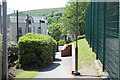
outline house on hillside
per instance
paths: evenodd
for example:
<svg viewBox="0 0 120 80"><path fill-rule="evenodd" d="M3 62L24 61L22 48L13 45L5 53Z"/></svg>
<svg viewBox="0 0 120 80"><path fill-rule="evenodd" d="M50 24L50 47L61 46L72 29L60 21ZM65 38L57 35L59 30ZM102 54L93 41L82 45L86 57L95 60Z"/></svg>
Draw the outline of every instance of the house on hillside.
<svg viewBox="0 0 120 80"><path fill-rule="evenodd" d="M19 29L18 34L19 32L19 37L27 33L36 33L37 34L38 33L46 35L48 35L48 31L47 20L43 17L38 17L30 16L26 14L22 13L19 13L18 21L19 23ZM9 26L9 40L12 41L17 41L17 19L16 14L12 14L14 15L9 15L8 22L9 24L8 28Z"/></svg>

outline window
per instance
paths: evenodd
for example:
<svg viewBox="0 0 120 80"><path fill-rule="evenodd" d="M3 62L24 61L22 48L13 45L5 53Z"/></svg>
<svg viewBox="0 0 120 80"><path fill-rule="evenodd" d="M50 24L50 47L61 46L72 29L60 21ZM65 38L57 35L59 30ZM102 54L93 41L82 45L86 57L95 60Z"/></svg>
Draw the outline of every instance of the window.
<svg viewBox="0 0 120 80"><path fill-rule="evenodd" d="M31 32L31 29L33 28L29 27L28 30L28 32Z"/></svg>
<svg viewBox="0 0 120 80"><path fill-rule="evenodd" d="M22 28L20 26L18 32L20 37L21 35L22 37Z"/></svg>
<svg viewBox="0 0 120 80"><path fill-rule="evenodd" d="M41 27L38 27L38 33L41 33Z"/></svg>
<svg viewBox="0 0 120 80"><path fill-rule="evenodd" d="M33 33L35 33L35 26L33 26Z"/></svg>

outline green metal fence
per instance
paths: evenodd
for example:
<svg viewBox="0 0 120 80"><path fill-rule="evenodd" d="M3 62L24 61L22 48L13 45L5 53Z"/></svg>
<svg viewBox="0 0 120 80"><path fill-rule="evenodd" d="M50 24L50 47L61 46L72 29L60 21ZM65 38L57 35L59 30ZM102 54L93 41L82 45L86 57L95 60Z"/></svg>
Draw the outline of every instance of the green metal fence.
<svg viewBox="0 0 120 80"><path fill-rule="evenodd" d="M88 7L86 13L86 38L88 42L92 48L92 49L96 54L96 58L100 60L103 65L103 72L105 69L108 73L110 77L111 78L118 79L120 80L120 62L119 55L120 57L119 46L119 40L120 42L119 38L120 34L119 27L119 16L120 18L119 11L119 2L91 2L91 3Z"/></svg>

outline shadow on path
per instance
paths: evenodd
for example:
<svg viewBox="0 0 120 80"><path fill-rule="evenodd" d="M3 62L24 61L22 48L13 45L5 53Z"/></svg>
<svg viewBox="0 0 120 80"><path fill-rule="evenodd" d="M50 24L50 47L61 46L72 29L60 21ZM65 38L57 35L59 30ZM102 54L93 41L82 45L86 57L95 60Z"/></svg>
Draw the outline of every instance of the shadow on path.
<svg viewBox="0 0 120 80"><path fill-rule="evenodd" d="M73 75L71 73L71 57L64 57L66 58L62 57L61 56L61 52L56 52L56 56L55 54L56 57L52 64L52 65L49 66L44 69L40 70L40 72L37 76L33 77L36 79L37 78L73 78Z"/></svg>
<svg viewBox="0 0 120 80"><path fill-rule="evenodd" d="M57 58L53 61L56 62L61 62L62 60L58 58Z"/></svg>
<svg viewBox="0 0 120 80"><path fill-rule="evenodd" d="M40 72L44 72L51 71L55 69L62 64L58 63L62 61L62 60L58 58L56 58L50 66L45 68L45 69L40 70Z"/></svg>
<svg viewBox="0 0 120 80"><path fill-rule="evenodd" d="M39 71L42 72L51 71L55 69L59 66L61 65L58 63L52 63L52 65L42 70Z"/></svg>
<svg viewBox="0 0 120 80"><path fill-rule="evenodd" d="M43 69L31 69L33 68L28 69L24 69L24 70L29 71L35 71L44 72L51 71L55 69L62 64L58 63L62 61L62 60L58 58L56 58L50 66L46 67Z"/></svg>

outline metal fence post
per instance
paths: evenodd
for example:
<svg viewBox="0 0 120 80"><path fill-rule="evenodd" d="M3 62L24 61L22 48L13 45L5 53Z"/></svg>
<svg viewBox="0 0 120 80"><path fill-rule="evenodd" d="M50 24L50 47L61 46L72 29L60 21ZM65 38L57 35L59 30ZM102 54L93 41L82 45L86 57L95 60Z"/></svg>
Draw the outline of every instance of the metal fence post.
<svg viewBox="0 0 120 80"><path fill-rule="evenodd" d="M19 26L18 15L18 9L17 12L17 43L19 39Z"/></svg>
<svg viewBox="0 0 120 80"><path fill-rule="evenodd" d="M96 9L97 11L96 15L97 14L96 18L97 16L97 24L96 22L97 26L96 24L97 30L97 34L96 32L97 36L97 46L96 57L97 61L98 59L98 23L99 19L98 21L99 15L99 11L98 13L99 8L98 5L98 1L96 7L98 8Z"/></svg>
<svg viewBox="0 0 120 80"><path fill-rule="evenodd" d="M94 7L95 2L93 2L92 7L92 50L94 53L94 31L95 33L94 28L94 14L95 10L94 12L95 8L94 9L95 5Z"/></svg>
<svg viewBox="0 0 120 80"><path fill-rule="evenodd" d="M90 8L90 31L89 29L90 33L90 47L92 47L92 13L91 15L92 11L92 3L91 1Z"/></svg>
<svg viewBox="0 0 120 80"><path fill-rule="evenodd" d="M105 57L106 59L105 50L106 50L105 47L106 49L105 44L105 36L106 38L105 33L106 20L106 2L104 2L103 6L104 4L104 22L103 35L103 71L105 71L105 59L106 61Z"/></svg>
<svg viewBox="0 0 120 80"><path fill-rule="evenodd" d="M3 60L2 65L3 67L2 68L3 72L2 70L2 79L4 80L8 80L8 60L7 47L7 0L2 0L3 10L3 56L2 60L3 58L2 62Z"/></svg>

